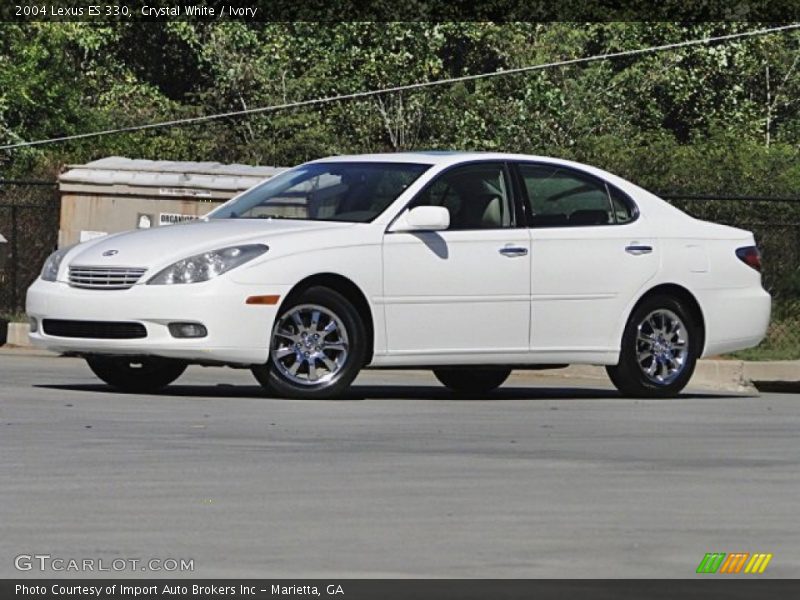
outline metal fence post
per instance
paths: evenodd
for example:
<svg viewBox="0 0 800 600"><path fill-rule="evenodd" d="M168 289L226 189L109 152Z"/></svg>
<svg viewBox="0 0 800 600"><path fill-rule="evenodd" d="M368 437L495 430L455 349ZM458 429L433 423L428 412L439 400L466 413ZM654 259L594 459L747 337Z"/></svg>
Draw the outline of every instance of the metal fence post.
<svg viewBox="0 0 800 600"><path fill-rule="evenodd" d="M17 206L12 204L11 209L11 261L12 273L10 277L11 283L11 304L14 311L18 311L18 274L19 270L18 261L18 223Z"/></svg>

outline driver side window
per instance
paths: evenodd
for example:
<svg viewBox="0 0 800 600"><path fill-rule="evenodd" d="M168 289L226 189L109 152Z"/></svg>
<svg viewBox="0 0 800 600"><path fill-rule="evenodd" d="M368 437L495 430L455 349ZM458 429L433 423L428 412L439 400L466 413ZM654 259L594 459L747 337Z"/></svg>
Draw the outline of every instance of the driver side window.
<svg viewBox="0 0 800 600"><path fill-rule="evenodd" d="M463 166L448 171L441 175L412 202L411 207L424 206L441 206L447 208L450 213L450 230L496 229L513 227L515 223L513 207L505 165L488 163Z"/></svg>

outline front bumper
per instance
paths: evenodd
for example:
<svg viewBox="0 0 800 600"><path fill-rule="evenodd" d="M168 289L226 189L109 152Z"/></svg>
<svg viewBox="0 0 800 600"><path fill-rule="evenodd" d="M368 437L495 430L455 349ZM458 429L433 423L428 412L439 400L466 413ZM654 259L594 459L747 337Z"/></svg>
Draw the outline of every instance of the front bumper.
<svg viewBox="0 0 800 600"><path fill-rule="evenodd" d="M38 279L27 291L26 312L39 322L38 331L30 334L31 342L36 346L59 352L158 356L200 362L218 362L240 364L264 364L267 360L270 334L280 303L273 305L245 304L247 297L259 295L278 295L282 301L290 286L240 284L221 277L211 281L197 284L153 286L138 284L127 290L98 290L74 288L63 282L48 282ZM43 319L56 319L86 321L128 321L141 323L147 329L147 337L136 339L101 339L60 337L44 334L42 324ZM203 338L174 339L167 328L170 322L200 322L208 329L208 335Z"/></svg>

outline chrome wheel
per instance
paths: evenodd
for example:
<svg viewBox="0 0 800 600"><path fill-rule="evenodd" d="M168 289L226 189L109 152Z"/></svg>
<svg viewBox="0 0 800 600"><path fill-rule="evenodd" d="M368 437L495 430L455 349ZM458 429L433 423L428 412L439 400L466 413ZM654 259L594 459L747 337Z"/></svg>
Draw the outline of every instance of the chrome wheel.
<svg viewBox="0 0 800 600"><path fill-rule="evenodd" d="M270 353L273 364L283 376L293 383L308 386L323 384L337 376L347 361L349 346L347 331L341 319L329 309L315 304L301 304L293 307L278 319L273 330Z"/></svg>
<svg viewBox="0 0 800 600"><path fill-rule="evenodd" d="M661 385L668 385L677 379L681 374L686 366L689 347L689 340L687 328L679 316L675 313L666 309L660 309L649 313L638 325L636 339L636 350L637 362L643 374L652 382Z"/></svg>

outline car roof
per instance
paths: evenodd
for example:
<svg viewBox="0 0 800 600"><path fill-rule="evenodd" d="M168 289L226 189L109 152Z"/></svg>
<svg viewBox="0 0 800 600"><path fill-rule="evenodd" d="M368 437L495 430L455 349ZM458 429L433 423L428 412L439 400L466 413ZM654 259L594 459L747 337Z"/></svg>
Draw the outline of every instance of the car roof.
<svg viewBox="0 0 800 600"><path fill-rule="evenodd" d="M634 184L614 174L590 165L564 159L544 156L494 152L423 151L410 152L386 153L332 156L312 161L308 164L331 162L364 162L407 163L424 164L442 168L454 165L476 161L512 161L535 162L557 165L576 169L596 176L628 191Z"/></svg>
<svg viewBox="0 0 800 600"><path fill-rule="evenodd" d="M431 150L425 151L345 155L332 156L310 161L314 163L323 162L374 162L411 163L437 165L447 165L478 160L531 160L567 164L571 161L548 157L495 152L476 152Z"/></svg>

